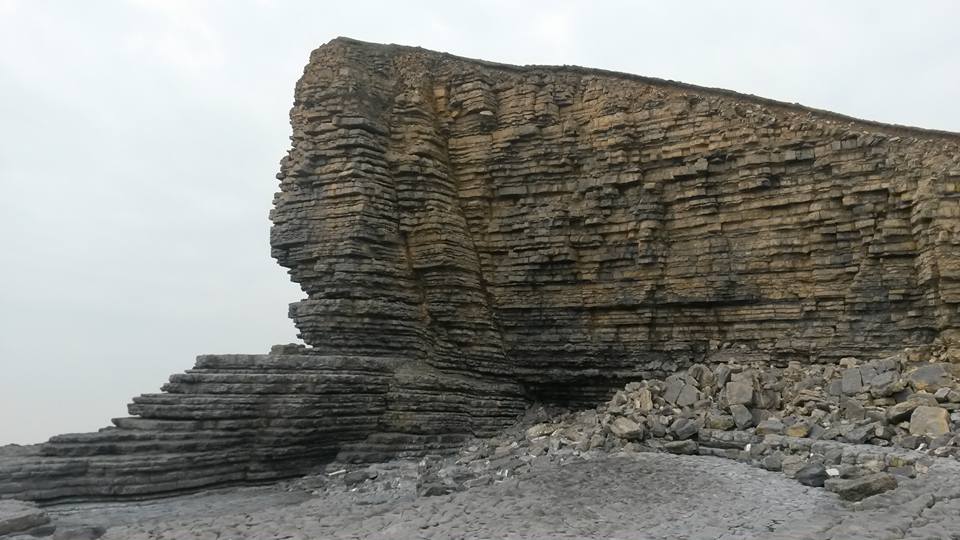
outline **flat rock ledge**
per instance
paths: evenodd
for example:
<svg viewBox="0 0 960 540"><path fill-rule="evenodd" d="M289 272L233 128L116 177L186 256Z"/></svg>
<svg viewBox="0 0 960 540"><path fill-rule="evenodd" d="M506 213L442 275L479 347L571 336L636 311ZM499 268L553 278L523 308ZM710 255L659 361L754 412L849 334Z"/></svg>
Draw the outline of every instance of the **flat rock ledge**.
<svg viewBox="0 0 960 540"><path fill-rule="evenodd" d="M731 459L636 450L589 450L585 452L557 452L532 456L519 444L503 455L476 458L476 450L488 441L477 441L454 456L400 460L361 466L332 462L320 473L270 486L229 488L152 501L55 505L47 508L61 538L98 538L105 540L158 540L206 538L309 540L319 538L429 539L542 538L619 539L834 539L947 539L960 530L960 462L932 457L928 467L915 478L903 477L897 488L851 504L825 489L806 486L783 475ZM521 424L511 431L522 436L530 424ZM93 530L89 536L71 536Z"/></svg>
<svg viewBox="0 0 960 540"><path fill-rule="evenodd" d="M0 501L0 539L8 535L24 535L39 536L52 534L54 529L46 512L35 504L27 502L12 500Z"/></svg>

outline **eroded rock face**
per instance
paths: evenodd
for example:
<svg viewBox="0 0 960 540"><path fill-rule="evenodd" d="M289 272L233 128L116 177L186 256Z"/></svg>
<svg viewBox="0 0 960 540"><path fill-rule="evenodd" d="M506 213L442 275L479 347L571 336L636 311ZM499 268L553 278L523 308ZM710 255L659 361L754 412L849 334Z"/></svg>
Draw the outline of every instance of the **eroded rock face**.
<svg viewBox="0 0 960 540"><path fill-rule="evenodd" d="M546 397L572 397L610 388L613 381L665 374L698 361L735 356L773 362L834 362L844 356L877 357L942 336L954 338L960 294L960 197L960 149L957 135L898 129L745 96L626 75L571 68L503 66L405 47L374 45L340 39L315 50L296 91L291 152L283 161L273 215L272 253L309 295L290 309L304 340L320 350L398 356L446 370L507 375Z"/></svg>
<svg viewBox="0 0 960 540"><path fill-rule="evenodd" d="M0 450L0 498L51 500L143 496L301 474L335 455L347 462L448 451L472 436L488 436L515 420L531 400L595 403L626 381L668 376L697 363L833 363L846 356L876 359L910 345L955 342L960 294L960 196L960 135L871 123L729 92L581 68L517 67L474 61L423 50L338 39L315 50L298 86L291 116L294 144L281 166L271 234L272 253L307 294L290 312L309 348L281 347L269 354L200 356L196 368L172 377L161 393L135 397L128 417L96 433L57 436L43 446ZM744 386L750 375L721 368L667 380L679 406L693 406L714 390L727 388L730 415L717 415L711 426L755 426L749 407L777 408L777 394ZM878 381L861 369L836 383L837 394L859 396L866 387L881 398L903 391L904 380ZM650 426L650 436L677 436L679 454L694 450L692 423ZM908 382L937 388L939 373L924 371ZM652 407L650 394L636 395L641 409ZM890 414L908 419L920 403Z"/></svg>

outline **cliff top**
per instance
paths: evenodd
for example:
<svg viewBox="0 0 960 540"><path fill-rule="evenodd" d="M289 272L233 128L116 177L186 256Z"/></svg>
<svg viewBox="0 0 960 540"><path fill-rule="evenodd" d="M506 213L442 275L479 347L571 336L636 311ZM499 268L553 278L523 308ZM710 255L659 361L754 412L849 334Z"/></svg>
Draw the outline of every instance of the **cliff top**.
<svg viewBox="0 0 960 540"><path fill-rule="evenodd" d="M702 94L734 98L779 110L810 113L824 120L849 123L853 127L880 129L887 133L900 136L945 139L953 141L960 141L960 132L956 132L889 123L860 118L796 103L791 103L727 89L703 86L672 80L596 68L590 68L574 65L515 65L465 57L419 47L395 44L385 44L363 41L341 35L324 45L339 43L359 47L384 50L391 52L415 52L435 54L453 60L470 63L485 67L515 72L534 70L558 73L572 73L608 77L636 81L664 88L690 90Z"/></svg>

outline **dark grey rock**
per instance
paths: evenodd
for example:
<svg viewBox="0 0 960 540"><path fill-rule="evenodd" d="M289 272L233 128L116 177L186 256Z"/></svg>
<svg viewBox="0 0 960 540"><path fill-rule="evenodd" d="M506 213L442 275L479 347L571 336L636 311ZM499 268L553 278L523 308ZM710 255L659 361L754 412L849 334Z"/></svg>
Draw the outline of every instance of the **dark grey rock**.
<svg viewBox="0 0 960 540"><path fill-rule="evenodd" d="M726 430L733 429L736 425L733 416L720 413L719 411L710 411L705 418L705 427L709 429Z"/></svg>
<svg viewBox="0 0 960 540"><path fill-rule="evenodd" d="M842 371L841 382L841 390L842 394L850 396L857 394L863 390L863 386L860 369L858 368L850 368Z"/></svg>
<svg viewBox="0 0 960 540"><path fill-rule="evenodd" d="M840 478L826 480L824 486L826 489L835 493L842 499L850 501L858 501L877 494L894 489L898 486L898 482L894 476L888 473L875 473L855 478L846 479Z"/></svg>
<svg viewBox="0 0 960 540"><path fill-rule="evenodd" d="M761 467L767 470L774 471L780 471L782 467L782 453L778 452L772 452L762 458L761 463Z"/></svg>
<svg viewBox="0 0 960 540"><path fill-rule="evenodd" d="M727 383L725 387L727 403L731 406L736 405L750 405L753 401L753 385L748 381L733 381Z"/></svg>
<svg viewBox="0 0 960 540"><path fill-rule="evenodd" d="M696 454L698 450L698 445L696 441L691 440L670 441L664 444L664 450L670 453L689 455Z"/></svg>
<svg viewBox="0 0 960 540"><path fill-rule="evenodd" d="M753 415L743 404L734 404L729 408L737 427L740 429L745 429L753 425Z"/></svg>
<svg viewBox="0 0 960 540"><path fill-rule="evenodd" d="M679 407L687 407L695 404L700 398L700 393L695 386L686 383L682 388L675 402Z"/></svg>
<svg viewBox="0 0 960 540"><path fill-rule="evenodd" d="M828 476L825 466L821 463L811 462L801 468L795 475L795 479L802 484L813 487L822 487Z"/></svg>
<svg viewBox="0 0 960 540"><path fill-rule="evenodd" d="M663 398L667 403L676 404L686 383L679 375L671 375L664 380L665 386L663 394Z"/></svg>
<svg viewBox="0 0 960 540"><path fill-rule="evenodd" d="M909 419L916 408L924 404L921 400L911 399L910 400L899 403L887 409L886 413L886 417L889 422L894 423L900 422Z"/></svg>
<svg viewBox="0 0 960 540"><path fill-rule="evenodd" d="M865 424L867 425L858 426L846 432L842 437L844 441L853 444L862 444L874 436L875 428L875 424Z"/></svg>
<svg viewBox="0 0 960 540"><path fill-rule="evenodd" d="M866 418L866 411L862 404L858 400L850 398L845 398L841 400L841 410L844 418L853 421L858 421Z"/></svg>
<svg viewBox="0 0 960 540"><path fill-rule="evenodd" d="M670 431L680 440L688 439L696 435L699 430L699 427L696 422L685 418L678 418L670 427Z"/></svg>
<svg viewBox="0 0 960 540"><path fill-rule="evenodd" d="M934 391L942 387L951 385L952 380L945 364L938 363L923 366L914 370L907 375L907 379L912 387L916 390Z"/></svg>
<svg viewBox="0 0 960 540"><path fill-rule="evenodd" d="M782 434L784 430L784 424L778 419L774 418L770 418L759 423L756 428L756 433L761 435L772 434Z"/></svg>
<svg viewBox="0 0 960 540"><path fill-rule="evenodd" d="M871 382L870 389L871 396L875 398L879 398L891 396L898 392L903 390L905 386L905 382L900 378L898 373L892 371L888 371L877 375Z"/></svg>

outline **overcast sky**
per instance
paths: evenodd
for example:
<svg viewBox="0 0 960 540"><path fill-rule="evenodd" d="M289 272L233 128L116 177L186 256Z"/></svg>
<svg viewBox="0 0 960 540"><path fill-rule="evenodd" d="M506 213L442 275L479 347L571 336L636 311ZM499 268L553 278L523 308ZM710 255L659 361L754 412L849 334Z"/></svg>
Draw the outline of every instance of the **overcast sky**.
<svg viewBox="0 0 960 540"><path fill-rule="evenodd" d="M33 443L62 432L93 430L124 414L130 396L158 390L169 374L187 369L199 353L264 352L272 345L296 339L286 306L301 294L269 256L268 219L278 163L287 148L293 87L312 49L337 36L422 46L465 56L518 64L578 64L727 88L881 121L960 131L960 1L563 2L559 1L447 2L85 1L0 0L0 443Z"/></svg>

